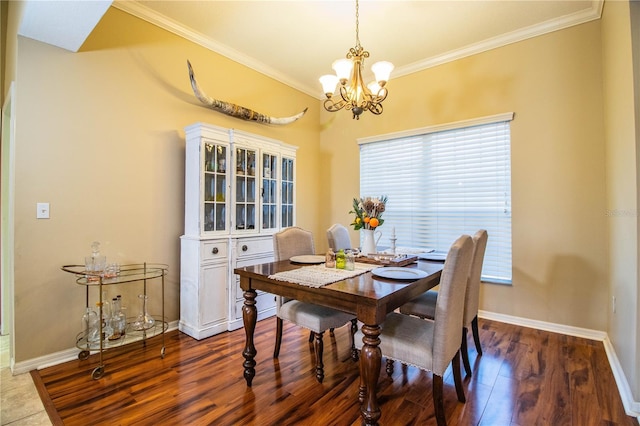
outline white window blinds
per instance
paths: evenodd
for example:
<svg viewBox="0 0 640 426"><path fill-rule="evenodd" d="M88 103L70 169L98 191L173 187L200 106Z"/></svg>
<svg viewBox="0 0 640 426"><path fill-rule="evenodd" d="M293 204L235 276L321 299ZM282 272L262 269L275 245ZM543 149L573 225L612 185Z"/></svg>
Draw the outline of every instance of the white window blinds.
<svg viewBox="0 0 640 426"><path fill-rule="evenodd" d="M387 243L392 227L396 228L397 246L446 251L461 234L473 235L478 229L487 229L489 237L483 268L483 280L495 282L511 282L511 219L510 122L512 115L500 115L486 123L470 125L466 122L441 131L420 128L421 134L404 133L400 138L389 135L360 143L360 196L388 195L388 201L384 219L382 244Z"/></svg>

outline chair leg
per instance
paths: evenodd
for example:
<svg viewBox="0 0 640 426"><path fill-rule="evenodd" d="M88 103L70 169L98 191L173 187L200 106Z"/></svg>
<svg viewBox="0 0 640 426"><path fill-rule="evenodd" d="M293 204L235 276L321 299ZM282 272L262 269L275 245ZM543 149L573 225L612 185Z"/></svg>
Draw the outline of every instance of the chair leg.
<svg viewBox="0 0 640 426"><path fill-rule="evenodd" d="M319 333L313 333L315 336L314 344L314 348L316 359L316 377L318 382L322 383L324 377L323 360L323 336L324 332Z"/></svg>
<svg viewBox="0 0 640 426"><path fill-rule="evenodd" d="M433 400L436 418L437 424L439 426L446 426L446 419L444 407L443 396L443 377L436 374L433 374L432 386Z"/></svg>
<svg viewBox="0 0 640 426"><path fill-rule="evenodd" d="M472 321L471 325L472 327L472 331L476 348L478 355L482 356L482 348L480 342L478 326L478 319L477 314Z"/></svg>
<svg viewBox="0 0 640 426"><path fill-rule="evenodd" d="M354 362L357 362L359 358L358 353L358 351L355 346L355 334L357 331L357 319L355 318L351 320L351 357Z"/></svg>
<svg viewBox="0 0 640 426"><path fill-rule="evenodd" d="M463 327L462 331L462 335L460 351L462 356L463 363L465 370L467 376L472 377L472 371L470 365L468 353L467 342L467 333L468 331L466 327Z"/></svg>
<svg viewBox="0 0 640 426"><path fill-rule="evenodd" d="M334 327L330 328L330 333L333 337L334 333L334 328L332 328Z"/></svg>
<svg viewBox="0 0 640 426"><path fill-rule="evenodd" d="M466 402L464 391L462 384L460 366L460 355L458 350L454 356L452 360L452 368L454 377L454 381L457 395L459 402Z"/></svg>
<svg viewBox="0 0 640 426"><path fill-rule="evenodd" d="M386 372L389 377L391 377L394 371L394 360L387 358L386 363Z"/></svg>
<svg viewBox="0 0 640 426"><path fill-rule="evenodd" d="M283 321L280 317L276 317L276 339L273 357L278 358L280 350L282 338L283 325Z"/></svg>
<svg viewBox="0 0 640 426"><path fill-rule="evenodd" d="M314 332L310 331L308 342L310 343L313 342L314 336Z"/></svg>

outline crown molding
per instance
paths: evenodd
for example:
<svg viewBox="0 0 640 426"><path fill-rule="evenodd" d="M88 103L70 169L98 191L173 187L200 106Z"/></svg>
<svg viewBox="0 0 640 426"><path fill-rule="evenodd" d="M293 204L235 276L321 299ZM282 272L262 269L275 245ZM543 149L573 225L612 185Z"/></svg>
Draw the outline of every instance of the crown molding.
<svg viewBox="0 0 640 426"><path fill-rule="evenodd" d="M318 88L310 88L286 75L224 44L210 38L201 33L187 27L178 22L158 13L147 7L135 1L117 0L112 3L112 6L134 16L217 53L282 83L314 97L318 97Z"/></svg>
<svg viewBox="0 0 640 426"><path fill-rule="evenodd" d="M395 69L393 75L394 78L410 74L490 50L539 36L598 19L600 19L602 12L604 0L592 0L590 9L560 17L504 34L500 36L491 38L436 56L404 66Z"/></svg>
<svg viewBox="0 0 640 426"><path fill-rule="evenodd" d="M590 9L567 15L476 43L404 66L396 68L393 73L393 79L493 49L598 19L601 17L604 0L592 0ZM176 21L170 19L135 1L115 0L112 6L217 53L317 99L322 100L326 97L317 87L310 87L226 45L213 40L198 32L184 26Z"/></svg>

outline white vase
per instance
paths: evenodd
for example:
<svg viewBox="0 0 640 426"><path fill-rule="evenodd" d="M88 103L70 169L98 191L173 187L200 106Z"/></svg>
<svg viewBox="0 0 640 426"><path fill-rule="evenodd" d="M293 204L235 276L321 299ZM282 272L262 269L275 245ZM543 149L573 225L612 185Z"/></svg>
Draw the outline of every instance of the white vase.
<svg viewBox="0 0 640 426"><path fill-rule="evenodd" d="M381 236L382 235L380 231L376 231L369 229L362 229L361 231L363 234L363 241L361 249L361 253L364 255L373 254L377 252L376 246Z"/></svg>

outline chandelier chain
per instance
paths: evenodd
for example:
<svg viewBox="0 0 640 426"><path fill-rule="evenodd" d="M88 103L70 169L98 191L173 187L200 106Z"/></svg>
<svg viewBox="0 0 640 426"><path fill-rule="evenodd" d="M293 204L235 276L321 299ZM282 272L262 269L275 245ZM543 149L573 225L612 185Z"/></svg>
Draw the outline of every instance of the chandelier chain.
<svg viewBox="0 0 640 426"><path fill-rule="evenodd" d="M359 5L358 0L356 0L356 48L361 47L359 37Z"/></svg>

